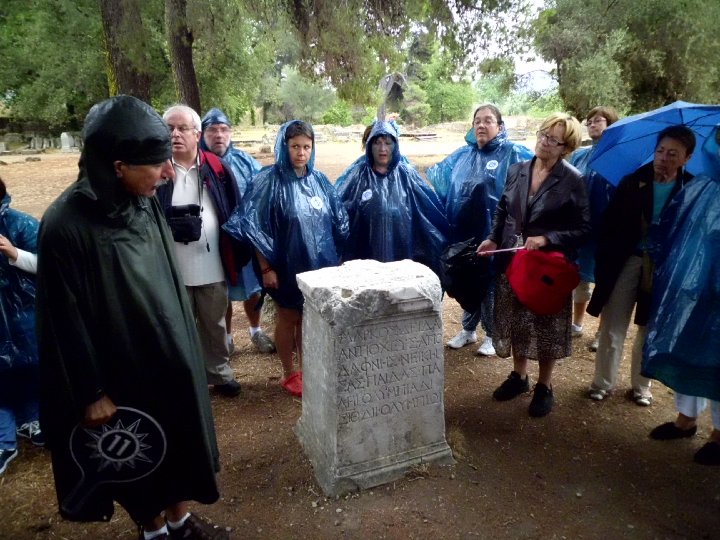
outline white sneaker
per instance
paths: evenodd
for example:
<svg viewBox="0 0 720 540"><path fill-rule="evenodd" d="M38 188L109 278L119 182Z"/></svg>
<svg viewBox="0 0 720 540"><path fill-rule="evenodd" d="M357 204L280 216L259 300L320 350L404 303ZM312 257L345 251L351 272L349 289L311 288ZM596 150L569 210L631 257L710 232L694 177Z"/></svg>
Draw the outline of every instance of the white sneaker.
<svg viewBox="0 0 720 540"><path fill-rule="evenodd" d="M454 349L459 349L463 347L468 344L477 342L477 336L475 331L471 332L463 329L455 336L447 342L447 346Z"/></svg>
<svg viewBox="0 0 720 540"><path fill-rule="evenodd" d="M573 338L580 337L583 333L583 326L575 325L577 324L573 323L571 325L571 335Z"/></svg>
<svg viewBox="0 0 720 540"><path fill-rule="evenodd" d="M597 388L591 386L588 393L589 398L595 401L601 401L607 398L609 394L609 392L605 390Z"/></svg>
<svg viewBox="0 0 720 540"><path fill-rule="evenodd" d="M493 345L492 338L486 336L477 351L477 354L485 356L496 356L496 351Z"/></svg>

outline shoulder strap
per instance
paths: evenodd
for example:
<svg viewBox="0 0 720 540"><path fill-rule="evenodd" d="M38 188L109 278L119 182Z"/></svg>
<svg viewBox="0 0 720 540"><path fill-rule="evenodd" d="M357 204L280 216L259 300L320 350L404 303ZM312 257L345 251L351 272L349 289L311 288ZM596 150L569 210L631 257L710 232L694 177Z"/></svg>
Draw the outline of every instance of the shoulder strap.
<svg viewBox="0 0 720 540"><path fill-rule="evenodd" d="M205 160L210 167L218 178L225 178L225 171L222 163L219 157L218 157L213 153L206 150L203 154Z"/></svg>

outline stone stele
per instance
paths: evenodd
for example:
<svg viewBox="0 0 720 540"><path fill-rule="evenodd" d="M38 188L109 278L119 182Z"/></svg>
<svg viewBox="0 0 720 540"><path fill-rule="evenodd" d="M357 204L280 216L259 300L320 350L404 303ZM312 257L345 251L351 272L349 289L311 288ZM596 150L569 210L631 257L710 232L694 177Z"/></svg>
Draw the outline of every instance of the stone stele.
<svg viewBox="0 0 720 540"><path fill-rule="evenodd" d="M372 487L398 479L413 467L423 463L453 464L452 453L445 439L444 403L444 368L441 311L441 287L437 277L428 267L409 260L387 263L370 260L356 260L334 267L299 274L296 278L305 298L303 322L303 393L302 414L294 430L314 468L316 479L328 497Z"/></svg>

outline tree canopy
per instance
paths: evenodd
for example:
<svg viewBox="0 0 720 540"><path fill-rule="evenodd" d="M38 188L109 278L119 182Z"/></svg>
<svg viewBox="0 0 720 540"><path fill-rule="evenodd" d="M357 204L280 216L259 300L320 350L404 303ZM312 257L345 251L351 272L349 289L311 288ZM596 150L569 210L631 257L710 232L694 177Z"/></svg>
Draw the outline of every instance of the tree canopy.
<svg viewBox="0 0 720 540"><path fill-rule="evenodd" d="M533 25L536 48L544 58L555 63L561 97L569 111L582 115L596 105L610 105L624 113L648 110L680 99L693 102L714 103L720 101L720 66L715 60L720 52L720 42L717 38L716 23L720 14L720 3L715 0L679 0L670 2L666 0L555 0L553 7L542 12Z"/></svg>
<svg viewBox="0 0 720 540"><path fill-rule="evenodd" d="M91 104L117 93L134 94L161 109L176 101L185 101L201 113L211 106L221 107L235 120L257 107L277 119L293 114L321 120L330 108L337 107L327 118L363 117L368 106L377 106L379 79L390 72L407 73L410 84L405 107L416 124L467 117L475 96L470 80L478 72L476 57L503 56L526 50L530 0L269 0L46 0L42 1L4 0L0 8L0 101L13 117L42 120L52 127L79 127Z"/></svg>

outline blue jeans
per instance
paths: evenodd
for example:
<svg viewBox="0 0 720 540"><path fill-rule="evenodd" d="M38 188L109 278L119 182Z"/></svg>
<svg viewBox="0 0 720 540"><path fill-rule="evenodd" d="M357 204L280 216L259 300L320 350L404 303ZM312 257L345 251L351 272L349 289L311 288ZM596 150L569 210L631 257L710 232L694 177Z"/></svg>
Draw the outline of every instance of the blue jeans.
<svg viewBox="0 0 720 540"><path fill-rule="evenodd" d="M37 366L32 368L13 369L0 372L0 449L13 449L17 447L16 427L24 423L39 420L39 374Z"/></svg>
<svg viewBox="0 0 720 540"><path fill-rule="evenodd" d="M488 337L492 337L492 333L494 328L494 314L495 292L495 286L493 281L483 300L479 309L473 313L465 311L463 312L462 325L463 329L471 332L475 331L480 322L483 329Z"/></svg>

